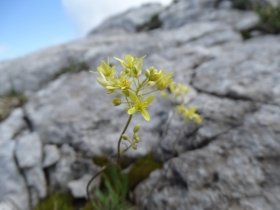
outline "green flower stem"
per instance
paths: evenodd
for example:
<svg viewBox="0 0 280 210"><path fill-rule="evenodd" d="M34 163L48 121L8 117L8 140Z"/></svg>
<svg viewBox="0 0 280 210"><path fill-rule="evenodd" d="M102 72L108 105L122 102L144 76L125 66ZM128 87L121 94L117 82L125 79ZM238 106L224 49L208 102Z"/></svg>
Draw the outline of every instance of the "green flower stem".
<svg viewBox="0 0 280 210"><path fill-rule="evenodd" d="M133 76L133 80L136 90L138 88L134 78Z"/></svg>
<svg viewBox="0 0 280 210"><path fill-rule="evenodd" d="M87 197L91 204L93 208L94 208L93 204L91 202L89 189L90 185L94 179L98 176L110 166L108 165L104 166L103 166L100 171L93 176L88 183L86 188L87 196Z"/></svg>
<svg viewBox="0 0 280 210"><path fill-rule="evenodd" d="M141 84L140 86L142 87L146 84L144 83L148 83L150 81L146 78Z"/></svg>
<svg viewBox="0 0 280 210"><path fill-rule="evenodd" d="M120 153L120 146L122 138L123 133L124 134L130 123L133 115L130 115L126 124L126 126L125 126L123 131L122 132L118 141L118 154L117 163L117 167L119 165L120 157L121 153L120 155L121 151Z"/></svg>
<svg viewBox="0 0 280 210"><path fill-rule="evenodd" d="M135 92L137 92L131 88L129 88L130 91Z"/></svg>
<svg viewBox="0 0 280 210"><path fill-rule="evenodd" d="M159 90L154 90L152 91L151 91L147 93L142 94L143 96L157 91Z"/></svg>
<svg viewBox="0 0 280 210"><path fill-rule="evenodd" d="M140 84L139 89L140 91L144 86L145 88L145 86L149 81L146 79Z"/></svg>
<svg viewBox="0 0 280 210"><path fill-rule="evenodd" d="M125 96L125 98L128 104L129 103L132 103L130 102L129 102L128 98Z"/></svg>
<svg viewBox="0 0 280 210"><path fill-rule="evenodd" d="M126 96L124 94L116 91L114 91L114 93L124 96Z"/></svg>

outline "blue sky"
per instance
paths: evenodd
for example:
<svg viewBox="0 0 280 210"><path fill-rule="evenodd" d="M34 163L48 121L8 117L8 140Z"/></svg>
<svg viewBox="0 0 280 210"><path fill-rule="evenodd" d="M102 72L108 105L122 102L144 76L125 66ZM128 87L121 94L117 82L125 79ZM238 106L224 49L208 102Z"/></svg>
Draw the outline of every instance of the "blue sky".
<svg viewBox="0 0 280 210"><path fill-rule="evenodd" d="M103 19L109 16L120 12L131 7L140 5L147 2L160 2L163 4L167 4L172 0L124 0L120 1L112 0L32 0L1 0L0 9L0 61L13 58L27 54L37 50L76 39L85 36L88 31L99 24Z"/></svg>
<svg viewBox="0 0 280 210"><path fill-rule="evenodd" d="M56 44L76 38L74 27L63 8L62 3L58 0L1 0L0 13L0 60L16 57L32 51L47 47Z"/></svg>

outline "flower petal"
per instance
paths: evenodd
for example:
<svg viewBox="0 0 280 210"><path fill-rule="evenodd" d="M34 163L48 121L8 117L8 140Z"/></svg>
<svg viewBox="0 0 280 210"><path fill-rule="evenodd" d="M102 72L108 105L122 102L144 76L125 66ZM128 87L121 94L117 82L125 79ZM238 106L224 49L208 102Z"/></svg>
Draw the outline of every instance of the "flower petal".
<svg viewBox="0 0 280 210"><path fill-rule="evenodd" d="M130 91L129 90L129 95L131 99L134 103L135 105L137 102L138 98L134 92Z"/></svg>
<svg viewBox="0 0 280 210"><path fill-rule="evenodd" d="M117 87L110 86L106 86L107 89L112 90L117 89Z"/></svg>
<svg viewBox="0 0 280 210"><path fill-rule="evenodd" d="M99 77L98 76L97 81L98 83L104 87L108 86L109 85L111 84L109 83L104 79Z"/></svg>
<svg viewBox="0 0 280 210"><path fill-rule="evenodd" d="M135 107L133 107L129 109L127 113L130 115L133 115L136 111Z"/></svg>
<svg viewBox="0 0 280 210"><path fill-rule="evenodd" d="M154 99L154 95L153 95L149 96L149 97L145 99L144 103L147 107Z"/></svg>
<svg viewBox="0 0 280 210"><path fill-rule="evenodd" d="M115 59L122 63L125 61L119 58L115 57L114 56Z"/></svg>
<svg viewBox="0 0 280 210"><path fill-rule="evenodd" d="M150 121L150 116L148 112L144 109L142 109L141 113L144 119L148 121Z"/></svg>

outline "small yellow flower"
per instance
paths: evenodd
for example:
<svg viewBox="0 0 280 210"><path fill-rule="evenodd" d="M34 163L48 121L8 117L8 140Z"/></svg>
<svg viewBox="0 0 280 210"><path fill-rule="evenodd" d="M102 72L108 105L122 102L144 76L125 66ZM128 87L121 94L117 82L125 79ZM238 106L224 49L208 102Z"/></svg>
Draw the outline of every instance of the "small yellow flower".
<svg viewBox="0 0 280 210"><path fill-rule="evenodd" d="M114 75L115 71L115 66L113 66L111 67L108 60L108 63L107 63L103 61L101 61L101 65L97 67L97 69L101 75L104 75L106 77L112 77Z"/></svg>
<svg viewBox="0 0 280 210"><path fill-rule="evenodd" d="M152 95L147 98L143 101L142 100L140 96L140 98L136 96L136 94L134 92L130 91L129 94L129 96L133 103L133 107L129 108L128 112L126 112L130 115L132 115L136 112L141 112L142 115L144 119L148 121L150 120L150 116L146 109L149 105L154 99L154 96Z"/></svg>
<svg viewBox="0 0 280 210"><path fill-rule="evenodd" d="M133 57L132 55L127 55L123 58L125 59L116 58L115 56L115 59L119 61L122 65L124 68L125 73L129 76L132 77L138 78L141 74L142 70L141 70L142 68L143 60L145 56L144 56L140 58Z"/></svg>
<svg viewBox="0 0 280 210"><path fill-rule="evenodd" d="M192 120L196 123L199 124L202 122L202 117L198 114L196 112L196 108L194 107L192 107L188 109L184 107L184 105L180 104L182 105L177 106L176 109L180 116L181 115L185 121Z"/></svg>
<svg viewBox="0 0 280 210"><path fill-rule="evenodd" d="M183 114L186 109L182 103L180 106L179 104L176 108L177 111L180 115Z"/></svg>
<svg viewBox="0 0 280 210"><path fill-rule="evenodd" d="M194 121L194 122L198 124L202 122L202 120L201 116L196 113L196 109L195 107L191 107L191 108L185 110L184 117Z"/></svg>
<svg viewBox="0 0 280 210"><path fill-rule="evenodd" d="M126 90L130 88L131 82L132 81L129 81L125 75L121 75L120 79L117 81L117 83L118 87L122 90Z"/></svg>
<svg viewBox="0 0 280 210"><path fill-rule="evenodd" d="M171 72L164 74L164 73L163 71L159 79L156 81L157 87L158 90L162 90L166 88L174 81L172 80L173 72Z"/></svg>
<svg viewBox="0 0 280 210"><path fill-rule="evenodd" d="M163 72L163 70L160 70L158 73L157 71L152 65L150 68L146 70L145 74L146 76L149 80L149 81L153 81L154 82L158 80L161 76Z"/></svg>
<svg viewBox="0 0 280 210"><path fill-rule="evenodd" d="M184 94L189 92L189 91L188 87L185 86L179 83L180 84L172 83L171 83L169 87L172 94L173 94L177 97L184 95Z"/></svg>

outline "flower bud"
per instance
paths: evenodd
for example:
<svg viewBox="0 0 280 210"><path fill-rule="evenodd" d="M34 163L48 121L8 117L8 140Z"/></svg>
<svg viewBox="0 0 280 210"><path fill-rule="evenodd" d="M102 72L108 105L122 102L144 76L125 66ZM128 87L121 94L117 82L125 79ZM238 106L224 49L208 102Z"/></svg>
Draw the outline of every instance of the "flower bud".
<svg viewBox="0 0 280 210"><path fill-rule="evenodd" d="M118 98L114 98L112 102L113 102L114 106L119 106L121 104L121 100Z"/></svg>
<svg viewBox="0 0 280 210"><path fill-rule="evenodd" d="M107 94L110 94L114 92L114 89L109 89L107 92Z"/></svg>
<svg viewBox="0 0 280 210"><path fill-rule="evenodd" d="M149 79L150 75L150 72L148 68L145 72L145 76Z"/></svg>
<svg viewBox="0 0 280 210"><path fill-rule="evenodd" d="M134 135L134 139L138 144L140 140L140 136L137 134Z"/></svg>
<svg viewBox="0 0 280 210"><path fill-rule="evenodd" d="M130 70L131 69L126 68L125 71L126 74L129 74Z"/></svg>
<svg viewBox="0 0 280 210"><path fill-rule="evenodd" d="M124 140L128 140L128 136L125 134L123 134L122 137Z"/></svg>
<svg viewBox="0 0 280 210"><path fill-rule="evenodd" d="M155 85L156 83L152 81L149 81L147 84L149 87Z"/></svg>
<svg viewBox="0 0 280 210"><path fill-rule="evenodd" d="M137 124L134 128L134 130L133 128L134 133L138 132L140 128L140 124Z"/></svg>
<svg viewBox="0 0 280 210"><path fill-rule="evenodd" d="M127 97L129 97L129 91L126 89L122 91L126 96Z"/></svg>
<svg viewBox="0 0 280 210"><path fill-rule="evenodd" d="M138 75L138 71L137 67L134 66L132 69L134 75Z"/></svg>

